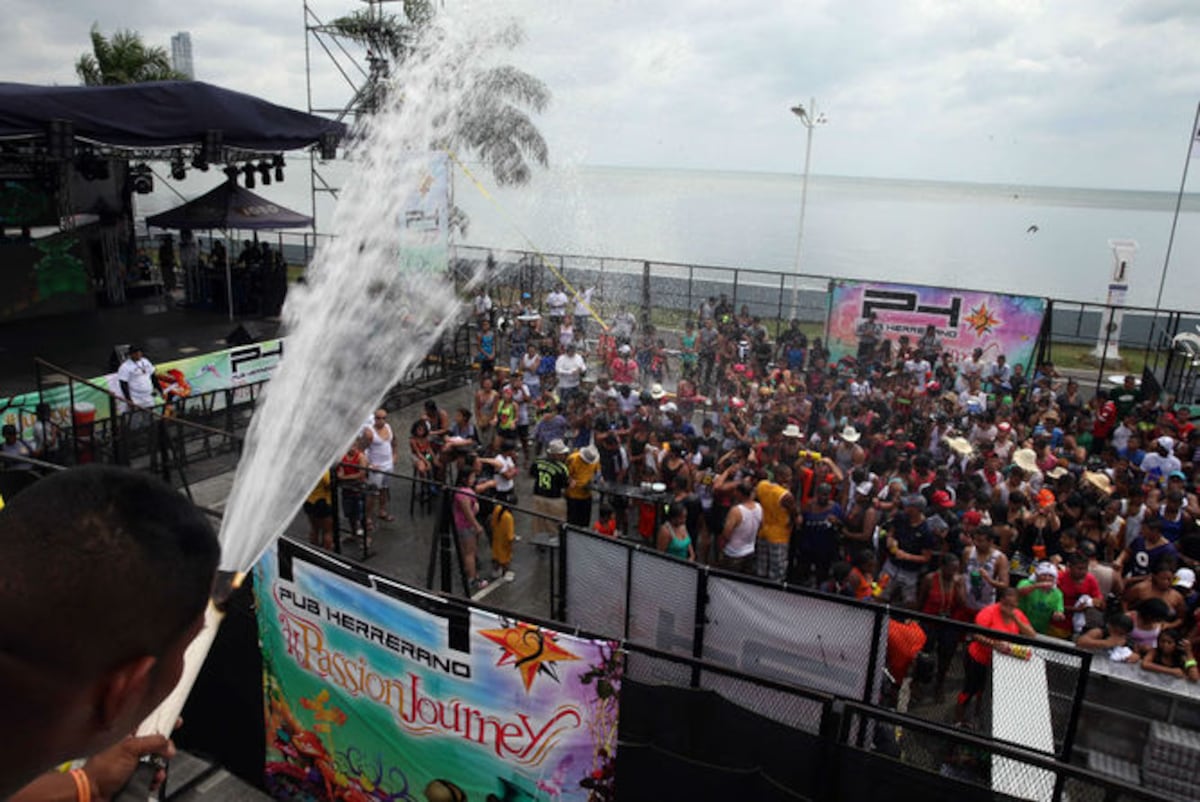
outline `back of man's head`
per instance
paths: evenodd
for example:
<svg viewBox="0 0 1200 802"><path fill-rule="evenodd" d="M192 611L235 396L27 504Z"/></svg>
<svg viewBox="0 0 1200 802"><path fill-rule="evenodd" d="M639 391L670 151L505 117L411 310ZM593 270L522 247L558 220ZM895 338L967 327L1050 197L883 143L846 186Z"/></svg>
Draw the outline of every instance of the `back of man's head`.
<svg viewBox="0 0 1200 802"><path fill-rule="evenodd" d="M0 513L0 683L15 690L9 710L31 741L61 748L100 747L109 736L104 729L137 725L126 718L147 714L176 683L183 651L208 602L219 555L216 535L203 514L177 492L154 477L125 468L90 466L53 473L20 493ZM94 727L95 731L70 734L53 730L73 722L77 729ZM136 680L139 688L113 695L115 676L126 689ZM128 731L111 733L115 740Z"/></svg>

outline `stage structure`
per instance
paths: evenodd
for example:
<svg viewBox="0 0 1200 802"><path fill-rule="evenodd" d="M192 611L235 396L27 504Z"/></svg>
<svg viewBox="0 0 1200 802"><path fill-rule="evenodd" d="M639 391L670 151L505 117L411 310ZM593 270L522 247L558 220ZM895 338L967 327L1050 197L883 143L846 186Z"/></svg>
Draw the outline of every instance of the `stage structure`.
<svg viewBox="0 0 1200 802"><path fill-rule="evenodd" d="M171 177L180 181L190 169L204 172L221 164L232 181L243 175L247 188L282 177L285 152L311 147L328 157L348 130L344 124L273 104L255 97L198 81L169 81L115 86L46 87L0 82L0 138L5 141L0 167L0 247L38 245L43 256L24 259L34 266L22 275L10 277L0 301L0 320L70 311L93 302L93 292L102 292L108 304L124 303L125 276L132 273L136 263L132 195L152 193L156 174L152 162L165 163ZM40 240L68 233L45 247Z"/></svg>

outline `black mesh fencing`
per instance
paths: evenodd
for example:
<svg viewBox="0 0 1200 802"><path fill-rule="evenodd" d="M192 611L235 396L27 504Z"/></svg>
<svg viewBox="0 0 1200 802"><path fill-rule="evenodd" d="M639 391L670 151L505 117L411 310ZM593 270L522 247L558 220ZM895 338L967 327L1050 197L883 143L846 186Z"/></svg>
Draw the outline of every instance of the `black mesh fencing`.
<svg viewBox="0 0 1200 802"><path fill-rule="evenodd" d="M1137 783L1101 776L1087 768L1071 765L1033 751L998 742L974 731L950 728L904 715L848 702L838 738L842 751L838 780L845 798L868 798L896 782L898 773L933 775L947 783L947 788L957 784L962 789L959 795L946 793L944 798L975 797L980 791L998 799L1070 800L1074 802L1101 802L1105 800L1147 800L1164 798L1152 789L1139 787Z"/></svg>
<svg viewBox="0 0 1200 802"><path fill-rule="evenodd" d="M962 722L991 737L1070 760L1091 657L1064 641L1003 635L970 624L777 584L672 558L628 541L604 538L578 528L564 527L561 575L565 584L565 606L560 617L566 623L651 648L736 669L747 676L820 691L856 701L882 704L930 722L947 726ZM1006 645L986 666L966 657L967 645L976 633L1007 642L1019 656L1010 656ZM677 670L639 658L631 662L634 676L681 682ZM757 690L734 700L764 715L783 702ZM698 674L691 678L691 687L709 687Z"/></svg>

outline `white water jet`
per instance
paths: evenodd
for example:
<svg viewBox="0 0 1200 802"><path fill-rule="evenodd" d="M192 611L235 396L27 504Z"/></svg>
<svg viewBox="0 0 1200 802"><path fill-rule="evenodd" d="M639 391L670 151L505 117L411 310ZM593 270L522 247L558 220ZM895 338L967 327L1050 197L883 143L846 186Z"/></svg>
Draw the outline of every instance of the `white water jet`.
<svg viewBox="0 0 1200 802"><path fill-rule="evenodd" d="M333 218L335 237L322 243L306 275L307 284L291 288L285 307L286 346L284 356L251 423L221 528L222 571L247 572L276 538L286 530L321 473L346 451L388 389L427 354L432 344L458 320L461 305L447 274L446 249L430 249L420 233L405 229L406 200L423 190L432 146L449 140L458 107L470 97L471 79L505 31L477 9L458 8L455 18L442 14L397 71L384 107L351 134L352 174L342 190Z"/></svg>

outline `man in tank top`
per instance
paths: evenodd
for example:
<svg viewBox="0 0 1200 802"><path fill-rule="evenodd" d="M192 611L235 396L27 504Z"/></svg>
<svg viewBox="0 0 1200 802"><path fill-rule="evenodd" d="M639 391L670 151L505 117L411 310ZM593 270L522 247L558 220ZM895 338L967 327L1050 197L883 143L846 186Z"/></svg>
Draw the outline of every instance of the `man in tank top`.
<svg viewBox="0 0 1200 802"><path fill-rule="evenodd" d="M369 494L367 501L367 517L369 521L376 512L380 519L386 521L395 520L389 511L390 495L390 473L394 470L396 450L396 445L393 431L388 422L388 413L386 409L381 408L376 410L370 425L364 427L363 433L371 439L366 451L369 471L368 476L368 484L377 489L377 493Z"/></svg>
<svg viewBox="0 0 1200 802"><path fill-rule="evenodd" d="M762 523L762 507L752 498L753 488L745 481L738 481L732 491L734 503L726 517L724 527L718 542L719 556L719 567L742 573L753 573L755 558L755 546L759 529Z"/></svg>

